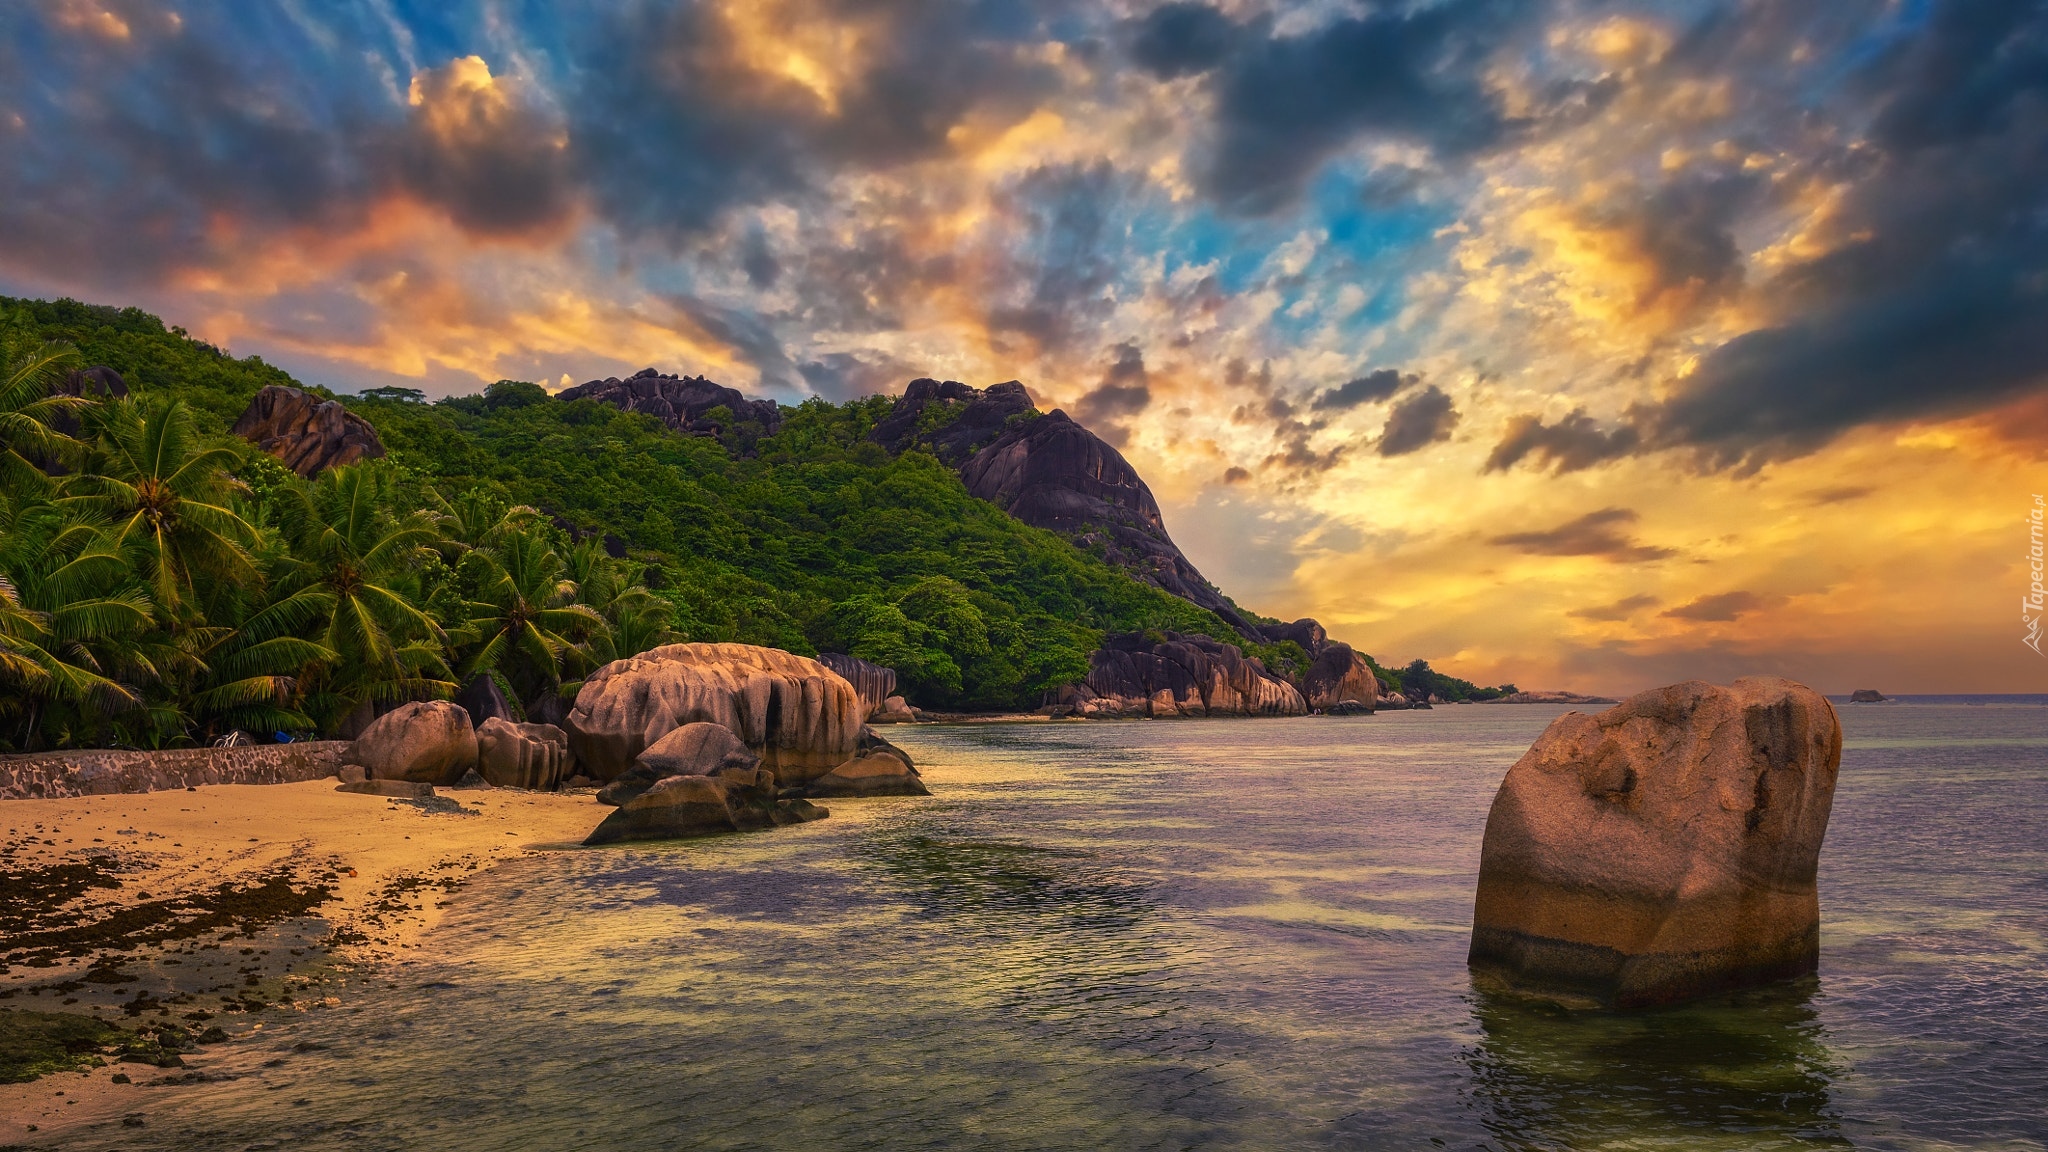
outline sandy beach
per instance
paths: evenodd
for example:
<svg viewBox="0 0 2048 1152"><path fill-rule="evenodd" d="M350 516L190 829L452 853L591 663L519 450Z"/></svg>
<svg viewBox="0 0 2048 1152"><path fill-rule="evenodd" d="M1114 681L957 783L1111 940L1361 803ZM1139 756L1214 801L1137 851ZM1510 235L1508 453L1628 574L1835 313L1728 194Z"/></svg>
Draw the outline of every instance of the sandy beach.
<svg viewBox="0 0 2048 1152"><path fill-rule="evenodd" d="M145 1110L151 1093L201 1078L223 1076L285 1044L300 1014L343 1007L351 984L395 976L465 879L508 857L574 845L605 815L589 793L453 790L424 803L337 792L332 778L295 784L212 786L156 793L0 802L0 1009L87 1015L136 1036L162 1029L175 1046L149 1047L157 1063L117 1060L0 1087L0 1142L47 1139L69 1126Z"/></svg>

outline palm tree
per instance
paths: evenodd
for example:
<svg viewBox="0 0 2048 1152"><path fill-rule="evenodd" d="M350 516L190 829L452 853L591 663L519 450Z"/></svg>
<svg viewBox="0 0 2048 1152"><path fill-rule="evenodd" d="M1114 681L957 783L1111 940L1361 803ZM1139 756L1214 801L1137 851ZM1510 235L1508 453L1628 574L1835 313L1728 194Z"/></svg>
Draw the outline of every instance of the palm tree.
<svg viewBox="0 0 2048 1152"><path fill-rule="evenodd" d="M576 598L603 617L604 627L593 630L581 641L593 667L631 656L679 639L671 629L673 610L642 583L643 567L633 561L610 558L597 537L590 537L571 549L566 562L567 574L576 586Z"/></svg>
<svg viewBox="0 0 2048 1152"><path fill-rule="evenodd" d="M463 574L472 590L467 625L475 644L462 664L462 679L492 668L504 674L525 700L544 690L559 690L564 657L582 654L571 636L603 630L605 619L587 605L574 602L576 585L568 579L564 563L550 543L545 527L532 525L500 534L496 543L478 549L463 561Z"/></svg>
<svg viewBox="0 0 2048 1152"><path fill-rule="evenodd" d="M48 342L28 351L6 350L4 367L0 367L0 482L13 492L45 492L51 483L43 470L48 463L68 461L77 455L78 443L51 427L59 416L91 403L85 399L54 393L53 385L77 359L75 349L63 342Z"/></svg>
<svg viewBox="0 0 2048 1152"><path fill-rule="evenodd" d="M113 719L141 708L144 700L135 683L161 678L162 654L148 633L153 615L147 595L135 584L124 556L98 526L68 518L58 506L34 496L0 500L0 682L12 689L1 696L7 712L19 715L25 744L35 744L43 731L58 731L57 743L67 743L74 732L103 730Z"/></svg>
<svg viewBox="0 0 2048 1152"><path fill-rule="evenodd" d="M67 503L111 522L115 543L136 552L157 608L174 620L194 621L195 580L203 577L249 585L259 577L244 544L255 531L231 505L231 495L239 485L226 470L238 461L238 451L224 445L207 446L197 433L190 409L181 401L145 404L126 399L100 406L100 448L95 471L72 478Z"/></svg>
<svg viewBox="0 0 2048 1152"><path fill-rule="evenodd" d="M283 516L295 546L294 571L271 606L277 614L253 635L282 638L301 609L312 612L320 624L317 642L327 663L316 692L305 696L308 711L332 721L366 703L448 695L454 690L443 655L448 635L420 605L414 572L438 538L428 514L394 517L387 510L392 500L393 476L387 467L375 462L327 470L307 489L290 489L296 497Z"/></svg>
<svg viewBox="0 0 2048 1152"><path fill-rule="evenodd" d="M472 488L451 501L432 489L428 489L428 497L433 506L433 522L440 534L436 547L451 561L475 549L489 546L510 533L518 531L542 517L538 510L526 505L508 506L504 500L486 488Z"/></svg>

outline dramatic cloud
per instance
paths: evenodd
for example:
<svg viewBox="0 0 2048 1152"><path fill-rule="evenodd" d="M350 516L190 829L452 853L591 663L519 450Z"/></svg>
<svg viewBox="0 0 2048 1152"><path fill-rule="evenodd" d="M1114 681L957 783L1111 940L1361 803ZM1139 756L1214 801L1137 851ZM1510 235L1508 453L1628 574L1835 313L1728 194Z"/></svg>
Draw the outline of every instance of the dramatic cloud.
<svg viewBox="0 0 2048 1152"><path fill-rule="evenodd" d="M1119 447L1127 443L1129 434L1125 421L1143 412L1151 404L1152 396L1142 351L1135 345L1127 343L1117 347L1117 357L1095 389L1083 395L1075 404L1073 414L1076 421Z"/></svg>
<svg viewBox="0 0 2048 1152"><path fill-rule="evenodd" d="M1419 378L1413 374L1404 376L1394 369L1380 369L1361 377L1357 377L1336 388L1325 391L1316 396L1311 405L1316 410L1345 410L1367 403L1388 399L1402 388L1417 382Z"/></svg>
<svg viewBox="0 0 2048 1152"><path fill-rule="evenodd" d="M1754 592L1740 590L1702 596L1688 603L1668 610L1660 614L1664 617L1697 622L1725 622L1732 621L1745 614L1757 611L1767 606L1769 601Z"/></svg>
<svg viewBox="0 0 2048 1152"><path fill-rule="evenodd" d="M1643 594L1638 594L1622 598L1612 603L1570 610L1566 614L1572 617L1599 622L1616 622L1627 619L1658 603L1657 597Z"/></svg>
<svg viewBox="0 0 2048 1152"><path fill-rule="evenodd" d="M1384 458L1412 453L1432 443L1448 439L1460 419L1448 394L1433 386L1394 405L1376 444L1376 452Z"/></svg>
<svg viewBox="0 0 2048 1152"><path fill-rule="evenodd" d="M1484 469L1489 472L1506 470L1533 456L1538 464L1560 473L1583 469L1630 453L1640 446L1640 434L1628 425L1605 430L1582 410L1575 410L1554 424L1547 424L1538 416L1524 413L1511 419L1502 437L1488 456Z"/></svg>
<svg viewBox="0 0 2048 1152"><path fill-rule="evenodd" d="M1672 549L1642 545L1623 530L1640 519L1633 509L1610 507L1587 514L1549 530L1505 534L1492 537L1489 543L1536 555L1563 556L1596 556L1617 562L1634 562L1664 559L1677 554Z"/></svg>

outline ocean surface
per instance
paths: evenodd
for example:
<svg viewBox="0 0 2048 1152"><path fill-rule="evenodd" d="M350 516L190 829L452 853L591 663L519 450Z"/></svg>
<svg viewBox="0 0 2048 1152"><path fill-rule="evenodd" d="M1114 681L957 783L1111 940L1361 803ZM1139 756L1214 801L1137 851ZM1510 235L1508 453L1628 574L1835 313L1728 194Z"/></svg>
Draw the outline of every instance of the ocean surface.
<svg viewBox="0 0 2048 1152"><path fill-rule="evenodd" d="M235 1081L166 1091L143 1128L102 1132L67 1147L203 1149L1402 1149L2048 1148L2048 708L1998 703L1842 707L1847 746L1821 870L1823 964L1816 980L1633 1016L1566 1012L1476 994L1463 963L1485 812L1501 776L1561 707L1480 705L1358 718L930 727L890 732L924 766L933 798L838 802L822 823L720 840L547 853L474 880L419 964L335 1011L307 1014L274 1066Z"/></svg>

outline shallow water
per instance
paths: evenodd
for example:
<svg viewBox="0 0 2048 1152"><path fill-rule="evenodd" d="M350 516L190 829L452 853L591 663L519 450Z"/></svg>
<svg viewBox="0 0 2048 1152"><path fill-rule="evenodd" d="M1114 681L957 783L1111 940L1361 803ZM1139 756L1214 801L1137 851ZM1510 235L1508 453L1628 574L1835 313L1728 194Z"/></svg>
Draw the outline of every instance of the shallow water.
<svg viewBox="0 0 2048 1152"><path fill-rule="evenodd" d="M1037 1148L2042 1148L2048 1122L2048 709L1944 706L1844 707L1845 759L1821 873L1823 952L1819 979L1685 1008L1627 1016L1553 1011L1475 994L1463 963L1480 836L1498 778L1560 708L1497 705L1353 718L897 729L938 793L930 799L834 802L832 820L753 836L542 855L483 877L430 942L437 960L342 1012L311 1014L302 1033L328 1045L241 1080L176 1090L150 1112L148 1127L84 1137L76 1147L364 1149Z"/></svg>

